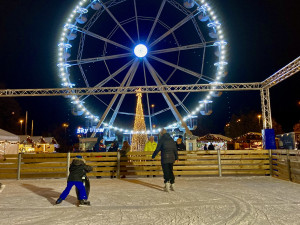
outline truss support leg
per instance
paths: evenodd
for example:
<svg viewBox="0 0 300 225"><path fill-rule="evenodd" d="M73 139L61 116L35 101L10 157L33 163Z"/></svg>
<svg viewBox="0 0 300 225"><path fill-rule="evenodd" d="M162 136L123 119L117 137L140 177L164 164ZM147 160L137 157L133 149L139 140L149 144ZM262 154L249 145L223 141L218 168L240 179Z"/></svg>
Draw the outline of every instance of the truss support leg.
<svg viewBox="0 0 300 225"><path fill-rule="evenodd" d="M274 129L272 129L272 121L271 112L270 99L270 95L269 88L264 88L260 90L261 98L262 115L263 127L262 134L263 148L266 149L276 149L275 134Z"/></svg>

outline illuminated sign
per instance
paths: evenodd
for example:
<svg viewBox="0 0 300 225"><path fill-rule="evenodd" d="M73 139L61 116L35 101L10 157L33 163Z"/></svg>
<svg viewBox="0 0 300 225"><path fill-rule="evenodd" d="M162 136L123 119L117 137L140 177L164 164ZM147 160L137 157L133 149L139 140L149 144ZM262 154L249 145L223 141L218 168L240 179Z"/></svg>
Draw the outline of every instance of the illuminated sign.
<svg viewBox="0 0 300 225"><path fill-rule="evenodd" d="M104 128L96 128L98 129L94 128L78 128L77 130L77 134L87 134L89 132L102 133L104 132Z"/></svg>

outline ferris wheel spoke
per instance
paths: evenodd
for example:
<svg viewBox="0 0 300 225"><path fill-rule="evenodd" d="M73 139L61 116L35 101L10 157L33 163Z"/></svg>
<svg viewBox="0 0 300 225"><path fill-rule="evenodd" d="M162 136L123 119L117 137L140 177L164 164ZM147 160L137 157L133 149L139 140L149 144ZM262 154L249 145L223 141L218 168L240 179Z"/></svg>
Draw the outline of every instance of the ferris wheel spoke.
<svg viewBox="0 0 300 225"><path fill-rule="evenodd" d="M105 79L93 87L101 87L103 86L109 81L119 74L123 71L128 67L134 63L133 60L134 62L134 59L132 60L123 66L115 72Z"/></svg>
<svg viewBox="0 0 300 225"><path fill-rule="evenodd" d="M181 122L181 124L185 129L187 134L192 134L191 132L184 121L183 121L182 117L167 92L163 92L162 94L165 100L172 112L174 116L178 122ZM161 87L163 86L158 77L157 76L158 73L155 70L151 65L147 59L146 57L145 59L146 67L147 67L157 86Z"/></svg>
<svg viewBox="0 0 300 225"><path fill-rule="evenodd" d="M113 125L114 122L117 115L119 111L123 101L126 95L124 94L122 94L116 107L112 116L110 120L109 125ZM137 65L134 67L126 84L125 87L129 87L130 86L134 76L136 72L139 65L140 61L138 61Z"/></svg>
<svg viewBox="0 0 300 225"><path fill-rule="evenodd" d="M149 126L151 134L152 136L152 115L150 113L150 108L149 95L150 94L146 93L147 102L147 106L149 118ZM146 76L145 63L143 60L143 71L145 83L145 86L148 86Z"/></svg>
<svg viewBox="0 0 300 225"><path fill-rule="evenodd" d="M199 43L190 45L182 46L171 48L157 50L151 51L148 53L155 54L165 53L172 52L186 50L190 50L194 49L205 48L207 43Z"/></svg>
<svg viewBox="0 0 300 225"><path fill-rule="evenodd" d="M105 66L107 69L109 76L111 76L111 73L109 69L106 61L104 61ZM114 78L112 78L116 83L120 84L120 82Z"/></svg>
<svg viewBox="0 0 300 225"><path fill-rule="evenodd" d="M111 44L126 50L131 52L133 50L125 46L111 40L101 36L101 35L96 34L90 31L86 30L82 28L77 28L77 32L78 31L82 33L86 33L85 34L95 38Z"/></svg>
<svg viewBox="0 0 300 225"><path fill-rule="evenodd" d="M96 129L98 129L104 121L112 107L114 103L119 95L120 94L115 94L110 102L110 103L103 114L96 127ZM127 81L129 77L134 69L135 71L139 64L139 60L140 59L136 58L130 68L123 80L121 84L120 83L120 87L124 87L124 86ZM93 137L97 134L94 132L92 132L94 133L90 136Z"/></svg>
<svg viewBox="0 0 300 225"><path fill-rule="evenodd" d="M155 27L156 27L156 25L163 9L166 2L166 0L163 0L161 4L160 8L156 17L152 26L149 34L146 41L146 43L147 45L151 37Z"/></svg>
<svg viewBox="0 0 300 225"><path fill-rule="evenodd" d="M173 67L188 74L198 78L206 81L207 82L211 82L213 79L198 73L185 68L169 62L154 56L150 55L148 57L153 59L157 61L167 65L171 67Z"/></svg>
<svg viewBox="0 0 300 225"><path fill-rule="evenodd" d="M178 105L182 107L185 112L189 114L190 113L188 109L187 109L183 103L177 96L174 92L171 92L172 95L178 103ZM162 77L158 74L156 74L161 81L163 85L167 85L167 84Z"/></svg>
<svg viewBox="0 0 300 225"><path fill-rule="evenodd" d="M138 18L136 4L136 0L134 0L134 6L135 12L136 24L138 39L139 42L140 40L139 31Z"/></svg>
<svg viewBox="0 0 300 225"><path fill-rule="evenodd" d="M120 23L111 12L105 5L101 0L100 2L102 6L107 12L115 22L121 29L130 40L133 44L135 44L134 40L133 40L124 28Z"/></svg>
<svg viewBox="0 0 300 225"><path fill-rule="evenodd" d="M72 60L65 62L72 66L74 65L78 65L91 63L103 61L107 60L116 59L132 56L134 54L130 53L127 53L123 54L115 55L99 57L91 58L84 59Z"/></svg>
<svg viewBox="0 0 300 225"><path fill-rule="evenodd" d="M190 14L178 23L173 27L150 44L149 47L150 48L157 44L158 43L166 37L182 26L187 22L190 20L199 13L198 9L195 10Z"/></svg>
<svg viewBox="0 0 300 225"><path fill-rule="evenodd" d="M167 108L161 110L153 114L152 115L152 116L156 116L160 114L168 111L171 110L168 106ZM177 107L180 105L178 104L174 105Z"/></svg>
<svg viewBox="0 0 300 225"><path fill-rule="evenodd" d="M123 66L115 72L96 85L93 87L95 88L104 86L106 83L113 79L114 81L114 77L121 73L123 71L128 67L133 64L134 60L133 58L132 60ZM92 95L88 95L86 96L81 100L83 101L89 97L90 96Z"/></svg>

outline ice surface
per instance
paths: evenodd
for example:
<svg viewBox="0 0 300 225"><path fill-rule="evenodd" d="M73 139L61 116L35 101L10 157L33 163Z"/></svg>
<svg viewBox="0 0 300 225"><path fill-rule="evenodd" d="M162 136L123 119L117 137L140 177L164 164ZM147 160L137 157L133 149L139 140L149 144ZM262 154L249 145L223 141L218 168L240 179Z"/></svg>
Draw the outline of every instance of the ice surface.
<svg viewBox="0 0 300 225"><path fill-rule="evenodd" d="M77 207L74 187L67 199L61 205L52 206L66 185L66 179L51 179L29 180L1 180L7 186L0 194L0 224L6 225L25 224L39 224L43 225L52 224L106 224L161 224L165 225L172 224L260 224L300 224L300 184L284 181L269 177L211 177L207 178L181 177L176 178L176 191L163 192L163 182L161 177L154 178L124 179L91 179L91 190L90 195L91 207Z"/></svg>

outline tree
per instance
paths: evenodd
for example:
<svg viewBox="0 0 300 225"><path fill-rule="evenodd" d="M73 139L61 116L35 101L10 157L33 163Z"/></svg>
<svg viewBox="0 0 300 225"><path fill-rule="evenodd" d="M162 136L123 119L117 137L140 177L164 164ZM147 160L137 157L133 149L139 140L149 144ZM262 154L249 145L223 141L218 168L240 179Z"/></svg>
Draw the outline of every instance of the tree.
<svg viewBox="0 0 300 225"><path fill-rule="evenodd" d="M263 128L263 123L262 119L257 116L260 115L256 112L252 111L251 112L247 114L237 115L232 115L230 122L226 124L224 128L225 134L226 136L234 138L240 136L249 132L258 132L260 133ZM272 125L275 132L275 134L279 134L283 133L282 126L278 123L277 123L275 119L272 118Z"/></svg>
<svg viewBox="0 0 300 225"><path fill-rule="evenodd" d="M4 98L0 98L0 128L6 130L15 134L20 134L20 125L19 120L20 118L21 108L18 102L13 98L7 97L2 97ZM4 88L4 85L0 84L0 88ZM23 123L23 127L24 129L24 125Z"/></svg>
<svg viewBox="0 0 300 225"><path fill-rule="evenodd" d="M261 132L262 122L263 121L259 121L258 117L258 113L251 111L251 112L247 114L237 115L233 114L229 123L226 124L224 128L225 134L227 136L233 138L237 137L249 132Z"/></svg>
<svg viewBox="0 0 300 225"><path fill-rule="evenodd" d="M275 135L284 133L281 125L279 123L278 124L276 120L272 118L272 128L274 129Z"/></svg>
<svg viewBox="0 0 300 225"><path fill-rule="evenodd" d="M139 88L138 93L135 95L138 97L137 102L135 119L134 124L134 133L132 137L131 150L134 151L144 151L144 146L147 141L146 127L145 123L144 116L142 104L142 99L141 101L142 95Z"/></svg>
<svg viewBox="0 0 300 225"><path fill-rule="evenodd" d="M294 132L300 132L300 121L294 125L293 128Z"/></svg>

